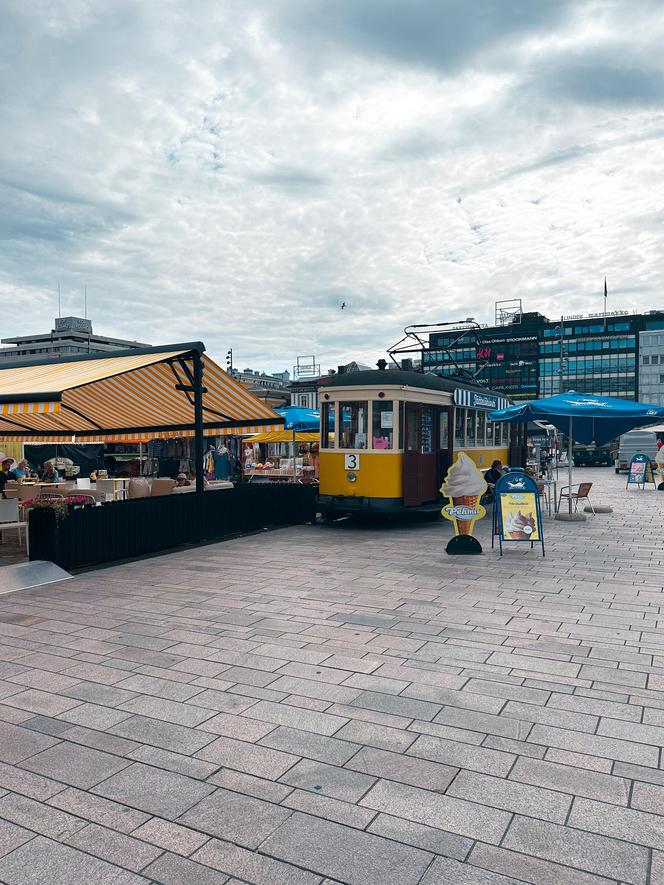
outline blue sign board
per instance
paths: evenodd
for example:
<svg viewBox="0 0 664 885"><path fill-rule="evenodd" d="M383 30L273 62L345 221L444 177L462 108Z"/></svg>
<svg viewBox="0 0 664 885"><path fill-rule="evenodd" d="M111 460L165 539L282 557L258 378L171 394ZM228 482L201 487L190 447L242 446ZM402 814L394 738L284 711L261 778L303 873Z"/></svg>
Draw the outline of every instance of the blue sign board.
<svg viewBox="0 0 664 885"><path fill-rule="evenodd" d="M494 546L494 537L498 537L501 557L503 553L503 542L512 541L527 541L533 548L535 543L541 544L543 557L545 555L544 538L539 493L536 481L519 468L511 468L495 484L495 498L492 531L492 546Z"/></svg>
<svg viewBox="0 0 664 885"><path fill-rule="evenodd" d="M652 463L649 457L645 454L639 453L632 457L627 478L626 489L631 485L636 485L644 489L646 483L651 483L655 485L654 471Z"/></svg>

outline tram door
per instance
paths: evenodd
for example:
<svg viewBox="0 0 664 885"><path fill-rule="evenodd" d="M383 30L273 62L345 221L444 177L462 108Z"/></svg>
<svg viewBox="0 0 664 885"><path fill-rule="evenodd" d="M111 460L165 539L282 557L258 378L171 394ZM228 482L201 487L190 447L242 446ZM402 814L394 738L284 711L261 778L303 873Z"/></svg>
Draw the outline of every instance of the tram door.
<svg viewBox="0 0 664 885"><path fill-rule="evenodd" d="M403 494L405 506L418 506L422 504L433 502L437 499L437 411L435 407L414 403L406 403L404 418Z"/></svg>

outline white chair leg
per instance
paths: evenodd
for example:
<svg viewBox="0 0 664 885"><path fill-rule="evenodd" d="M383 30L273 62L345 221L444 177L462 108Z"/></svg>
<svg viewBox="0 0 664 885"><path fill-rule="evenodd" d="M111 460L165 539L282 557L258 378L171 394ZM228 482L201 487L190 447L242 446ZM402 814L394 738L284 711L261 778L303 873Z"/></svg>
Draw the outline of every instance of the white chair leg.
<svg viewBox="0 0 664 885"><path fill-rule="evenodd" d="M587 496L585 499L587 502L590 508L593 515L596 515L596 511L595 511L593 506L589 498Z"/></svg>

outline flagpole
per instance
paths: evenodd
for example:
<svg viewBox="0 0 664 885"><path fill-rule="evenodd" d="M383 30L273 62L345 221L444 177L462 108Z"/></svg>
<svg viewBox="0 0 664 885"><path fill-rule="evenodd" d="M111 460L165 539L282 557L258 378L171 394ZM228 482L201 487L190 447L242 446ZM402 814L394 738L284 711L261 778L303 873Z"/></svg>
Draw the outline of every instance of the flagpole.
<svg viewBox="0 0 664 885"><path fill-rule="evenodd" d="M607 297L608 293L607 288L607 281L605 275L604 284L604 329L606 332L607 326Z"/></svg>

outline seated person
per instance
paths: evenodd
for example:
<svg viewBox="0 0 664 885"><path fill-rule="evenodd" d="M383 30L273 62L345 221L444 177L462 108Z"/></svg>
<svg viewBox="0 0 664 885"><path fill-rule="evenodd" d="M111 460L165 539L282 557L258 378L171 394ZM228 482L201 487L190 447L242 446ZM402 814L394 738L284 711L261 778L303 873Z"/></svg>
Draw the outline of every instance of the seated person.
<svg viewBox="0 0 664 885"><path fill-rule="evenodd" d="M23 459L14 467L10 471L17 480L28 478L30 475L30 467L28 461L25 459Z"/></svg>
<svg viewBox="0 0 664 885"><path fill-rule="evenodd" d="M43 465L42 469L39 474L39 477L42 482L49 483L56 483L60 481L60 477L58 472L51 461L46 461Z"/></svg>
<svg viewBox="0 0 664 885"><path fill-rule="evenodd" d="M13 462L13 458L7 458L2 461L0 465L0 497L5 498L5 487L8 481L13 480L14 478L10 471Z"/></svg>
<svg viewBox="0 0 664 885"><path fill-rule="evenodd" d="M176 478L175 485L177 487L187 487L191 485L191 482L185 473L179 473Z"/></svg>
<svg viewBox="0 0 664 885"><path fill-rule="evenodd" d="M497 459L492 462L491 468L485 472L484 477L490 489L493 491L497 482L503 474L502 462L498 459Z"/></svg>

